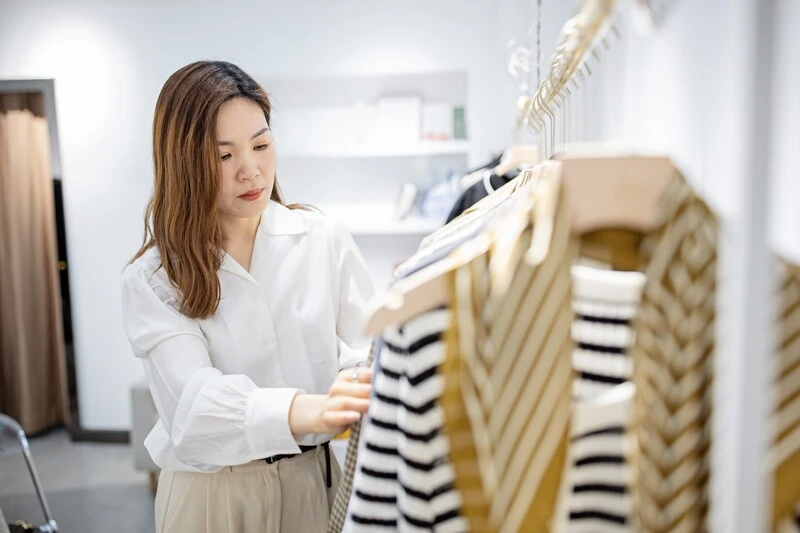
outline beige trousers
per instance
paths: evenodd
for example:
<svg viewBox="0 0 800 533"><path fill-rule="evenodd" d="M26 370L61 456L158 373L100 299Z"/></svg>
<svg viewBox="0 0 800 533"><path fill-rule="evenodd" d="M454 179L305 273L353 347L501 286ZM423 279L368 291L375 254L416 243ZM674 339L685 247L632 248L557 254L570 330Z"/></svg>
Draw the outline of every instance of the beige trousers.
<svg viewBox="0 0 800 533"><path fill-rule="evenodd" d="M270 464L260 461L223 469L215 474L163 471L160 475L155 504L156 533L320 533L326 531L331 508L342 472L335 457L331 452L332 488L326 488L325 451L319 446L316 450Z"/></svg>

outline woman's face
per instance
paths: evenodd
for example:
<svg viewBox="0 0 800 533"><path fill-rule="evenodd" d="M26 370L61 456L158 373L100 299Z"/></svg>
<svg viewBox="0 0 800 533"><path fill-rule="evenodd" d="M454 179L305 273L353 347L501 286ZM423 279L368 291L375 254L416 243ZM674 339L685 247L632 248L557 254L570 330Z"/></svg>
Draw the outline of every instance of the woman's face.
<svg viewBox="0 0 800 533"><path fill-rule="evenodd" d="M265 209L270 197L275 179L276 153L264 113L257 103L245 98L235 98L223 104L218 115L216 127L216 134L221 173L220 194L218 200L220 218L246 218L259 216Z"/></svg>

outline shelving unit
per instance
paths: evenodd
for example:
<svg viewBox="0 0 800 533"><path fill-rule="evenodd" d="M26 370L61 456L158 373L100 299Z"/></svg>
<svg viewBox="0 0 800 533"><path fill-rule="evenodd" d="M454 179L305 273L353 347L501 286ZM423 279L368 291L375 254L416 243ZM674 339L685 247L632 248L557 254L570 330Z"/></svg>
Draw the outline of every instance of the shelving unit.
<svg viewBox="0 0 800 533"><path fill-rule="evenodd" d="M363 255L376 286L384 286L389 279L393 267L413 254L423 238L443 225L443 213L435 221L414 211L407 219L399 220L395 214L395 202L404 183L413 183L422 192L452 173L460 174L465 171L473 147L469 140L390 140L395 132L383 122L379 122L390 135L374 135L374 106L380 97L414 95L426 103L445 103L454 106L465 106L467 99L467 72L425 72L343 76L324 78L276 78L260 80L270 95L273 105L272 126L278 158L278 177L287 201L312 204L327 215L339 219L351 233Z"/></svg>
<svg viewBox="0 0 800 533"><path fill-rule="evenodd" d="M356 237L363 235L383 235L387 236L396 235L411 235L424 237L437 230L444 224L440 221L422 218L412 218L404 220L380 222L372 224L365 222L358 222L346 225L351 234Z"/></svg>
<svg viewBox="0 0 800 533"><path fill-rule="evenodd" d="M285 158L369 158L392 157L413 157L447 155L468 155L471 148L469 141L452 140L454 141L421 141L411 144L355 144L347 146L338 146L332 145L309 148L290 148L281 152L281 156Z"/></svg>
<svg viewBox="0 0 800 533"><path fill-rule="evenodd" d="M365 203L363 204L331 205L317 206L323 213L340 221L355 238L362 236L418 236L423 237L438 229L444 224L443 220L430 219L412 215L400 221L393 216L394 210L393 205L384 203Z"/></svg>

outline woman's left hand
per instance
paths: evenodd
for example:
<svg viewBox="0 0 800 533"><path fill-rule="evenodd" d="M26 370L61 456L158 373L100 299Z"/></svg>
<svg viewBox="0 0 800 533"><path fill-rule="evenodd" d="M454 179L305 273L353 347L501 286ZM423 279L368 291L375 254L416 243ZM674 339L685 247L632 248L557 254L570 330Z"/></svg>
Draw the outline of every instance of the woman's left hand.
<svg viewBox="0 0 800 533"><path fill-rule="evenodd" d="M339 372L327 394L297 394L293 400L289 413L289 424L294 435L302 435L307 433L328 434L336 435L342 433L352 424L360 419L363 413L367 411L371 394L372 369L364 367L357 367Z"/></svg>
<svg viewBox="0 0 800 533"><path fill-rule="evenodd" d="M342 371L338 374L328 393L324 410L321 417L322 424L328 429L327 433L337 434L343 432L350 425L360 419L362 414L367 412L371 393L372 369L364 367L357 367Z"/></svg>

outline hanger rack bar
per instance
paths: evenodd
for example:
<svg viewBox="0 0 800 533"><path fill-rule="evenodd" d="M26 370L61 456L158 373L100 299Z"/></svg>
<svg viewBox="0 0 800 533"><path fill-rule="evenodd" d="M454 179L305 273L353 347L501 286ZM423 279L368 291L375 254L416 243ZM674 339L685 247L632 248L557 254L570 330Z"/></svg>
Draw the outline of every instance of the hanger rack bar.
<svg viewBox="0 0 800 533"><path fill-rule="evenodd" d="M530 125L541 123L555 101L574 79L575 74L583 64L589 55L596 53L598 38L607 26L616 5L616 0L586 0L576 15L567 21L562 29L556 49L551 60L548 75L541 83L533 97L526 99L520 107L520 118Z"/></svg>

